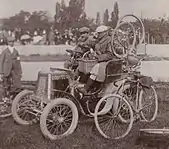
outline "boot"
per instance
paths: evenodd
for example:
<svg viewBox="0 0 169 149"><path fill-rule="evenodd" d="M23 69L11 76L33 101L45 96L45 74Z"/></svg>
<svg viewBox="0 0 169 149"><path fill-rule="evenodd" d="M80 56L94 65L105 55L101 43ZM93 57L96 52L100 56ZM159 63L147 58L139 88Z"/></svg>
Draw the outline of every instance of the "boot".
<svg viewBox="0 0 169 149"><path fill-rule="evenodd" d="M96 82L90 78L89 78L86 85L85 84L84 88L78 90L84 95L87 95L90 90L94 84Z"/></svg>
<svg viewBox="0 0 169 149"><path fill-rule="evenodd" d="M89 95L89 91L90 91L92 92L90 93L95 92L100 88L101 84L102 83L97 81L90 79L92 78L89 78L86 85L85 85L83 89L82 88L80 92L84 94L82 95Z"/></svg>

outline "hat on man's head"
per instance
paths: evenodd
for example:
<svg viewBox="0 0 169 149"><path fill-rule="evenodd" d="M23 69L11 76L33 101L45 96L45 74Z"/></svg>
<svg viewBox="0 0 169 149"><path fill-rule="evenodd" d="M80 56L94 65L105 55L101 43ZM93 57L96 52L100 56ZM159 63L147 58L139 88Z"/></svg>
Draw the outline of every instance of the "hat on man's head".
<svg viewBox="0 0 169 149"><path fill-rule="evenodd" d="M83 27L79 29L80 34L81 33L83 33L87 32L88 33L89 32L89 28L85 27Z"/></svg>
<svg viewBox="0 0 169 149"><path fill-rule="evenodd" d="M107 31L109 28L106 26L102 25L96 28L96 32L99 33Z"/></svg>
<svg viewBox="0 0 169 149"><path fill-rule="evenodd" d="M14 42L15 40L15 38L10 36L8 37L7 38L7 42Z"/></svg>

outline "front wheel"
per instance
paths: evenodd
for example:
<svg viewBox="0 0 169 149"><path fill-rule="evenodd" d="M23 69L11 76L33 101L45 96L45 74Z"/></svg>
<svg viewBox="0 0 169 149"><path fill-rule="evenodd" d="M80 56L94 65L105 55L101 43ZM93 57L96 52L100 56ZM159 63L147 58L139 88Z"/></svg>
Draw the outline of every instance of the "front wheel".
<svg viewBox="0 0 169 149"><path fill-rule="evenodd" d="M150 122L154 121L156 119L158 111L158 99L156 91L154 87L152 86L149 88L143 88L140 92L139 101L139 105L141 113L141 118L142 116L143 121Z"/></svg>
<svg viewBox="0 0 169 149"><path fill-rule="evenodd" d="M98 130L103 137L109 139L115 139L115 140L123 138L129 133L132 127L134 119L133 116L133 112L131 107L127 100L123 97L119 95L115 94L111 94L111 95L106 96L101 99L96 106L94 116L95 123ZM124 123L120 120L119 115L125 114L124 106L128 108L127 113L128 123Z"/></svg>
<svg viewBox="0 0 169 149"><path fill-rule="evenodd" d="M58 98L54 100L53 100L45 107L43 112L40 118L40 127L43 134L43 135L51 140L54 140L61 139L73 133L77 126L78 122L78 111L76 106L72 101L65 98Z"/></svg>

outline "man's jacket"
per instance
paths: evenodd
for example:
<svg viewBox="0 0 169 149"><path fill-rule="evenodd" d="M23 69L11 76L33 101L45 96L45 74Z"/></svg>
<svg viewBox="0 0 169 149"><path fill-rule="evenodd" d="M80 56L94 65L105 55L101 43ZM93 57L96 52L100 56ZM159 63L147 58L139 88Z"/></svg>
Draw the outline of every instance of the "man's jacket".
<svg viewBox="0 0 169 149"><path fill-rule="evenodd" d="M111 37L109 36L105 36L100 40L99 40L95 46L95 50L97 55L98 61L99 62L105 62L110 60L113 59L114 56L112 51L111 44Z"/></svg>
<svg viewBox="0 0 169 149"><path fill-rule="evenodd" d="M19 58L19 54L17 50L15 48L12 54L8 48L6 49L2 52L2 53L0 57L0 74L3 74L5 76L9 76L12 70L15 71L15 74L20 75L22 74L21 64L19 59L17 58Z"/></svg>

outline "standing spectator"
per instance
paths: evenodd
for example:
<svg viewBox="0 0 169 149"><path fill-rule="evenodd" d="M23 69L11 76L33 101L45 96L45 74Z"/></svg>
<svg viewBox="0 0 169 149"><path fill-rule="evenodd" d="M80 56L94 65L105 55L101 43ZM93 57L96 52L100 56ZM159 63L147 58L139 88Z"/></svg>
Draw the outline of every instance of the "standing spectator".
<svg viewBox="0 0 169 149"><path fill-rule="evenodd" d="M14 40L16 40L12 37L8 37L7 39L8 45L6 49L2 52L0 60L0 73L3 77L3 85L5 89L5 90L13 92L17 91L16 90L21 88L21 78L22 72L20 60L19 54L17 50L15 49L14 44ZM5 97L7 96L6 94ZM11 88L12 87L14 88Z"/></svg>
<svg viewBox="0 0 169 149"><path fill-rule="evenodd" d="M38 33L35 29L34 34L35 37L36 35L37 37Z"/></svg>
<svg viewBox="0 0 169 149"><path fill-rule="evenodd" d="M15 37L15 31L12 31L11 37L12 36L14 39Z"/></svg>
<svg viewBox="0 0 169 149"><path fill-rule="evenodd" d="M58 45L59 43L59 33L57 29L55 29L55 37L54 42L55 40L55 45Z"/></svg>
<svg viewBox="0 0 169 149"><path fill-rule="evenodd" d="M50 45L54 45L54 32L53 27L51 27L49 33L48 37L48 41L49 43L48 44Z"/></svg>

